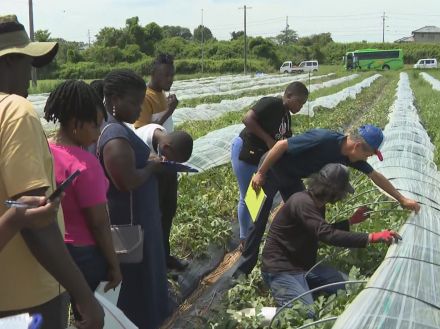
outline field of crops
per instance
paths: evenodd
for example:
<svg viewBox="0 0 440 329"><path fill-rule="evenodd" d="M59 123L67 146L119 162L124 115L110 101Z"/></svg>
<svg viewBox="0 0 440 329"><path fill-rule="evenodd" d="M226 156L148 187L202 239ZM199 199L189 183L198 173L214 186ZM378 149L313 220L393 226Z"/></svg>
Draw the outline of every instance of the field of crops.
<svg viewBox="0 0 440 329"><path fill-rule="evenodd" d="M193 264L187 272L169 279L180 304L198 287L197 283L220 263L224 255L237 247L236 205L238 198L238 187L229 162L230 142L242 128L241 119L250 106L263 96L281 94L288 83L295 80L304 81L310 88L311 94L302 111L293 117L292 122L294 135L315 127L344 131L368 122L385 129L385 141L387 141L387 131L402 120L396 120L392 113L409 108L417 112L424 129L432 142L427 148L433 153L421 155L429 161L429 171L434 173L424 180L432 185L429 198L422 207L440 210L437 192L440 180L436 167L440 162L440 115L440 72L430 71L423 73L411 70L406 73L392 72L362 72L355 74L330 67L314 75L271 75L251 76L233 75L177 81L172 88L181 101L174 115L177 129L188 131L195 138L194 151L189 163L201 171L198 175L184 175L180 177L178 209L172 230L171 247L174 254L191 260ZM264 308L276 306L260 275L260 268L258 264L249 276L239 278L230 289L215 289L215 283L183 305L169 324L168 328L266 328L270 325L260 313ZM400 230L411 214L382 193L364 176L352 170L351 180L356 192L351 198L327 208L327 218L333 221L345 219L359 206L368 205L371 210L370 219L355 227L355 231L372 232L387 229ZM320 247L319 258L349 275L349 280L368 281L387 255L388 246L375 245L364 249L348 249L326 246ZM347 290L331 296L317 298L313 307L317 319L332 319L313 328L330 328L351 302L358 303L366 283L347 285ZM301 328L314 321L307 318L307 310L299 303L295 303L278 315L271 328ZM404 163L412 153L420 154L417 144L408 149L400 145L398 137L392 141L390 132L390 142L383 151L385 161ZM394 328L438 328L440 320L438 313L432 327L427 322L419 326L400 325ZM47 94L30 96L40 114ZM419 201L422 191L413 191L405 186L400 190ZM245 316L242 309L255 309L256 316ZM398 178L409 170L399 163ZM436 246L428 246L437 259L440 253ZM348 317L343 315L337 323L338 328L347 328L341 321ZM440 282L440 272L436 270L431 279ZM49 132L54 128L45 124L45 130ZM405 233L404 240L397 248L405 248ZM355 328L370 328L358 324ZM391 172L384 168L384 174ZM434 306L440 306L436 299Z"/></svg>

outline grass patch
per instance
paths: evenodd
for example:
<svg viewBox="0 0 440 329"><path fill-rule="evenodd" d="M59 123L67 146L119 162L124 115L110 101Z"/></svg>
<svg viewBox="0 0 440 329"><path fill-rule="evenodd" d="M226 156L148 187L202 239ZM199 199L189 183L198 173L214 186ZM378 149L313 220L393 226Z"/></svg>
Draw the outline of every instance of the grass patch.
<svg viewBox="0 0 440 329"><path fill-rule="evenodd" d="M410 82L415 98L415 105L419 112L420 118L427 132L431 139L431 141L436 147L434 155L434 162L438 165L440 165L440 115L439 111L440 105L440 92L432 89L431 85L418 75L410 75ZM440 80L440 72L437 71L439 78ZM435 75L428 72L433 76Z"/></svg>

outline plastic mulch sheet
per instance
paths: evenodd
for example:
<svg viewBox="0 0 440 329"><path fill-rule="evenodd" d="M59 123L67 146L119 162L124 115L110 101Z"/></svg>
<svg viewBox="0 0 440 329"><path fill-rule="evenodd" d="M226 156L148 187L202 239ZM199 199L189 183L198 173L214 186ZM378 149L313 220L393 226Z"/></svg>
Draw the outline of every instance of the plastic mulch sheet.
<svg viewBox="0 0 440 329"><path fill-rule="evenodd" d="M403 240L390 247L383 262L370 279L366 287L348 307L338 319L333 328L360 329L398 329L429 329L440 328L440 178L435 164L432 160L434 149L418 118L407 74L401 73L397 91L397 98L391 109L390 121L384 131L385 139L381 150L384 156L384 161L370 160L374 168L386 176L401 193L420 202L422 208L418 215L412 214L399 231Z"/></svg>
<svg viewBox="0 0 440 329"><path fill-rule="evenodd" d="M294 75L296 76L288 75L271 75L257 76L250 79L231 81L227 82L223 81L211 84L195 84L184 89L177 90L175 91L177 98L181 100L199 97L205 97L211 95L235 95L242 92L264 88L282 86L294 81L303 81L308 80L309 75L307 74ZM310 80L318 79L334 75L334 73L317 76L311 76Z"/></svg>
<svg viewBox="0 0 440 329"><path fill-rule="evenodd" d="M430 75L424 72L421 72L420 74L424 80L425 80L431 85L434 90L440 91L440 81L434 78Z"/></svg>
<svg viewBox="0 0 440 329"><path fill-rule="evenodd" d="M359 94L363 89L368 87L377 79L382 76L379 74L375 74L352 86L346 88L334 94L318 98L305 104L302 109L298 114L308 115L314 117L314 109L318 107L323 107L328 109L332 109L338 105L341 102L349 98L355 99L357 94Z"/></svg>
<svg viewBox="0 0 440 329"><path fill-rule="evenodd" d="M207 170L214 167L225 164L230 161L230 149L232 140L237 136L244 127L243 123L234 125L211 132L204 136L194 141L193 150L193 154L187 163L189 165L201 171Z"/></svg>
<svg viewBox="0 0 440 329"><path fill-rule="evenodd" d="M260 98L269 96L278 97L282 96L284 90L281 90L277 93L263 95L245 96L234 99L225 99L217 103L212 103L200 104L194 107L184 107L176 109L173 115L173 120L176 126L184 122L189 121L209 120L217 118L229 112L240 111L251 106L259 100ZM326 81L308 86L310 92L340 84L354 79L358 77L358 74L354 74ZM299 79L300 75L296 77L290 77L289 83ZM317 76L310 79L320 78L323 76ZM299 112L302 114L307 114L307 112ZM303 106L306 108L307 104Z"/></svg>

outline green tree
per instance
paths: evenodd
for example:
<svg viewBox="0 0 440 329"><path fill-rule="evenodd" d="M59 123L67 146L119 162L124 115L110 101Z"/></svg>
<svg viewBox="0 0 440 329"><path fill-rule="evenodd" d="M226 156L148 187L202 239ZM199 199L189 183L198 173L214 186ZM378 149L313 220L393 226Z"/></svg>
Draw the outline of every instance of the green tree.
<svg viewBox="0 0 440 329"><path fill-rule="evenodd" d="M231 40L236 40L243 36L244 36L244 31L238 31L236 32L234 31L230 33L231 35Z"/></svg>
<svg viewBox="0 0 440 329"><path fill-rule="evenodd" d="M155 49L155 44L161 40L163 39L163 33L161 27L157 24L153 22L151 23L150 23L144 27L145 37L145 48L144 53L153 57Z"/></svg>
<svg viewBox="0 0 440 329"><path fill-rule="evenodd" d="M305 37L299 38L298 43L303 46L307 46L318 45L322 47L331 42L333 42L332 38L330 33L320 33L322 34L317 34Z"/></svg>
<svg viewBox="0 0 440 329"><path fill-rule="evenodd" d="M143 27L139 25L139 18L136 16L126 20L126 26L124 30L124 34L126 35L127 43L131 45L136 45L139 47L140 51L146 53L149 49L148 37L146 31Z"/></svg>
<svg viewBox="0 0 440 329"><path fill-rule="evenodd" d="M296 43L298 40L298 36L297 32L292 29L288 28L285 30L281 31L281 33L280 34L276 36L276 41L277 39L278 44L283 45L287 45L292 43Z"/></svg>
<svg viewBox="0 0 440 329"><path fill-rule="evenodd" d="M95 43L100 46L107 47L114 47L116 46L120 48L124 48L127 43L127 40L123 30L114 28L112 27L105 27L100 30L96 36L96 41Z"/></svg>
<svg viewBox="0 0 440 329"><path fill-rule="evenodd" d="M249 46L250 53L258 57L269 60L270 63L274 65L278 63L279 61L276 51L276 45L271 41L267 39L261 37L257 37L251 39L248 46Z"/></svg>
<svg viewBox="0 0 440 329"><path fill-rule="evenodd" d="M74 53L78 53L78 54L82 53L85 48L85 43L81 42L75 42L67 41L61 38L53 38L55 39L51 39L51 41L58 42L59 46L59 48L57 54L55 58L57 64L63 64L70 61L75 58L79 58L75 55L72 54ZM73 50L70 53L70 60L68 55L69 51L69 50Z"/></svg>
<svg viewBox="0 0 440 329"><path fill-rule="evenodd" d="M140 47L136 44L130 44L125 47L122 51L123 56L125 61L129 63L133 63L138 61L142 59L145 55L141 52Z"/></svg>
<svg viewBox="0 0 440 329"><path fill-rule="evenodd" d="M83 58L79 50L80 49L70 48L67 51L67 62L73 63L77 63L83 60Z"/></svg>
<svg viewBox="0 0 440 329"><path fill-rule="evenodd" d="M203 40L206 41L214 38L210 29L205 26L199 25L195 30L194 28L193 36L194 40L200 42L202 41L202 33L203 35ZM203 30L203 34L202 32Z"/></svg>
<svg viewBox="0 0 440 329"><path fill-rule="evenodd" d="M192 35L189 29L184 27L178 26L172 26L166 25L162 27L163 35L164 38L180 37L186 40L191 40L192 36Z"/></svg>
<svg viewBox="0 0 440 329"><path fill-rule="evenodd" d="M94 59L93 60L93 61L104 64L116 64L116 63L124 61L124 54L122 50L118 47L114 46L115 47L106 47L100 46L98 45L91 48L89 52L89 56Z"/></svg>
<svg viewBox="0 0 440 329"><path fill-rule="evenodd" d="M37 30L36 32L35 30L34 37L35 41L42 42L46 42L50 40L50 32L47 30Z"/></svg>
<svg viewBox="0 0 440 329"><path fill-rule="evenodd" d="M191 43L181 37L176 36L176 37L165 38L155 44L155 56L161 53L165 53L172 54L176 58L184 58L186 55L188 49L186 48L192 47L194 43L192 41Z"/></svg>

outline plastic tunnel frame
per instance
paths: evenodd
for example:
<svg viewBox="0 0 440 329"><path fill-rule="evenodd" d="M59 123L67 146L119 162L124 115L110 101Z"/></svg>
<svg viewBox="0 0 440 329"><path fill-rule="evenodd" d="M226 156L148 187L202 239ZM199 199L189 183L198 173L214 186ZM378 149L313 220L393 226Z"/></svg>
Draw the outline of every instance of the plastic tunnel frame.
<svg viewBox="0 0 440 329"><path fill-rule="evenodd" d="M392 106L388 124L384 130L385 139L382 150L386 150L383 163L373 159L371 162L374 168L392 180L394 186L406 195L415 199L423 205L420 213L411 215L398 231L404 239L399 244L390 246L384 260L370 279L367 285L340 316L334 325L333 329L408 329L412 328L423 329L440 328L440 247L439 243L440 229L440 199L439 174L433 159L434 146L419 120L407 74L401 72L397 90L397 98ZM422 183L431 182L428 189ZM393 157L386 157L390 152Z"/></svg>

